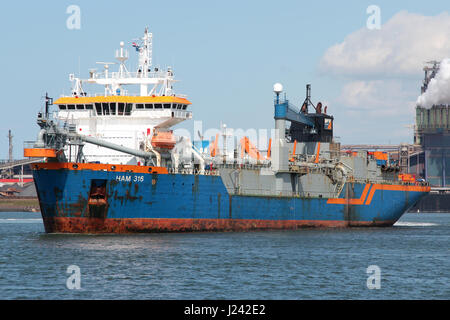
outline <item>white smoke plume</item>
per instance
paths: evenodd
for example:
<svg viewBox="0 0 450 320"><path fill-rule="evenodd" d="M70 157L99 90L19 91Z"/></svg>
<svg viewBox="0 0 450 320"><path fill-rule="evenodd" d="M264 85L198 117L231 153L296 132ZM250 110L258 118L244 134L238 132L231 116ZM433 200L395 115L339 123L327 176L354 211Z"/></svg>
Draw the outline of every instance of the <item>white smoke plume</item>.
<svg viewBox="0 0 450 320"><path fill-rule="evenodd" d="M439 70L435 77L429 81L427 90L422 95L418 97L417 101L417 105L427 108L431 108L433 105L446 104L450 104L450 59L448 58L441 61Z"/></svg>

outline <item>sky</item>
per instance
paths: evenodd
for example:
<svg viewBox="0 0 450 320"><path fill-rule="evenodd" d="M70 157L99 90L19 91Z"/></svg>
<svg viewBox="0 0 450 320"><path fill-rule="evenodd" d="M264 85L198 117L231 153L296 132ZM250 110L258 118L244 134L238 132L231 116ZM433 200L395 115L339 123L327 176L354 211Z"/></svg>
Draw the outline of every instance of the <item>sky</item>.
<svg viewBox="0 0 450 320"><path fill-rule="evenodd" d="M450 57L450 6L448 1L254 1L98 1L10 1L3 3L0 14L1 42L1 78L2 98L0 124L0 160L8 157L8 129L13 130L14 158L22 158L23 142L36 139L39 129L36 123L36 115L43 107L45 92L55 98L70 92L69 74L73 73L87 79L89 68L101 68L95 61L114 61L114 52L123 40L131 53L130 66L137 65L131 43L134 38L140 37L147 25L153 34L153 65L163 67L172 66L179 81L174 88L176 92L188 95L194 120L203 120L203 128L218 128L221 122L232 128L273 128L273 83L282 82L287 98L296 105L301 105L305 97L305 85L311 83L313 103L321 101L335 118L334 134L342 144L381 144L412 143L415 106L420 93L424 62ZM80 7L80 29L69 29L67 8L72 5ZM379 10L379 29L375 25L374 11L367 9L374 4ZM177 126L192 129L193 120ZM93 92L103 92L99 86Z"/></svg>

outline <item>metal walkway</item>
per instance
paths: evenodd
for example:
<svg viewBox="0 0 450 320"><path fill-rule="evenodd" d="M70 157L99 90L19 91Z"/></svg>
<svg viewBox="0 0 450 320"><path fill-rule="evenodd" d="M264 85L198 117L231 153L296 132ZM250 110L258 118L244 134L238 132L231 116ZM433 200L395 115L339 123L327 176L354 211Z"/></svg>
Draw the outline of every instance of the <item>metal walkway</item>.
<svg viewBox="0 0 450 320"><path fill-rule="evenodd" d="M18 160L10 162L4 161L0 161L0 170L10 169L15 167L29 164L38 162L42 162L45 158L34 158L32 159L26 159Z"/></svg>

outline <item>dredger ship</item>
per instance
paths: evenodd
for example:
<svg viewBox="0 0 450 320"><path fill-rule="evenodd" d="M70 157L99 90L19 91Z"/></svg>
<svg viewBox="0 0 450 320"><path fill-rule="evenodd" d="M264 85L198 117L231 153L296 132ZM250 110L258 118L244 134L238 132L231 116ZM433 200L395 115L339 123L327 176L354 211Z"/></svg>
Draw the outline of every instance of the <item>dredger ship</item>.
<svg viewBox="0 0 450 320"><path fill-rule="evenodd" d="M429 186L415 181L402 181L398 167L383 155L363 151L346 153L340 151L340 144L333 140L333 118L321 104L314 105L311 101L309 84L305 101L300 110L283 97L281 84L274 84L274 109L275 129L266 151L257 150L248 137L242 137L239 147L226 148L226 142L219 148L219 133L212 142L202 140L192 142L187 136L175 136L171 127L192 117L188 97L174 93L174 70L169 67L163 70L152 65L152 34L146 29L143 37L131 44L139 56L137 71L129 72L125 64L129 54L122 41L116 53L119 67L117 72L109 71L110 63L103 63L104 71L90 70L89 79L80 79L71 74L72 88L71 94L53 101L47 96L45 110L39 113L37 120L40 129L37 140L24 146L25 157L43 157L45 161L31 165L45 229L49 233L112 233L257 230L270 229L295 229L305 227L353 227L392 226L408 208L429 192ZM104 85L104 93L88 94L83 87L90 84ZM132 85L139 85L139 93L134 96L125 89ZM51 116L50 107L53 102L58 108Z"/></svg>

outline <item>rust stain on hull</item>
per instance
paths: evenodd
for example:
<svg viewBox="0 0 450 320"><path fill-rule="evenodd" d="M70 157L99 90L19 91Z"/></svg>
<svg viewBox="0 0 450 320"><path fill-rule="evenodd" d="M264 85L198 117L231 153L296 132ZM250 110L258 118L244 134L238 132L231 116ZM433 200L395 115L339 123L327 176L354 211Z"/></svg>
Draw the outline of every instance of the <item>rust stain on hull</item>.
<svg viewBox="0 0 450 320"><path fill-rule="evenodd" d="M52 218L48 217L43 219L46 233L139 233L162 232L181 232L204 231L235 231L288 229L292 230L311 227L322 227L326 228L335 227L347 227L351 225L353 227L384 227L393 225L396 221L345 221L323 220L261 220L239 219L158 219L144 218L114 219L62 217Z"/></svg>

